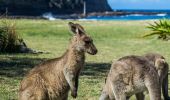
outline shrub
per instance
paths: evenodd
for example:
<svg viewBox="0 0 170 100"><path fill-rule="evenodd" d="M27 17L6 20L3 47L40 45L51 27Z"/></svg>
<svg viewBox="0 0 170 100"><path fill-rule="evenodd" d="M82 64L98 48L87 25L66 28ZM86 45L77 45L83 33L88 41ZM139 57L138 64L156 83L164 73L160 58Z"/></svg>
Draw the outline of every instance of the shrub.
<svg viewBox="0 0 170 100"><path fill-rule="evenodd" d="M163 20L159 20L159 22L156 22L155 20L154 24L148 24L150 25L146 27L152 30L153 31L149 34L147 34L142 37L154 36L152 35L158 35L158 39L167 40L169 40L170 32L170 20L164 19Z"/></svg>
<svg viewBox="0 0 170 100"><path fill-rule="evenodd" d="M23 45L23 42L25 44L23 41L23 39L19 37L19 36L16 31L16 26L14 22L9 21L5 19L3 20L1 20L0 29L0 52L6 52L13 53L11 52L17 53L15 52L20 52L19 50L21 45Z"/></svg>

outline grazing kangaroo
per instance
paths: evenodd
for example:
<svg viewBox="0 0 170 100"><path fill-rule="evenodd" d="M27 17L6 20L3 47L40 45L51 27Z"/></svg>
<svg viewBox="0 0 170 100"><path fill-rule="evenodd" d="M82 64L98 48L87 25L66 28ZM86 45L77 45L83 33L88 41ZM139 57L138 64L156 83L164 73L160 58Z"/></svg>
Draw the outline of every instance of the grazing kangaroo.
<svg viewBox="0 0 170 100"><path fill-rule="evenodd" d="M146 57L132 55L130 56L126 56L121 58L114 63L112 65L110 71L106 80L106 82L99 100L126 100L128 96L130 96L134 94L140 93L147 90L149 91L150 100L161 100L161 93L159 81L159 77L157 72L156 69L153 64L149 63L148 59L144 58Z"/></svg>
<svg viewBox="0 0 170 100"><path fill-rule="evenodd" d="M63 56L53 59L47 61L37 66L31 70L28 74L22 81L20 85L19 94L19 100L67 100L68 98L68 94L69 90L71 90L71 94L73 98L77 98L78 84L78 80L80 72L84 65L85 59L85 52L90 53L88 54L94 55L97 53L97 49L93 43L92 37L91 39L86 33L84 29L81 25L72 23L73 22L69 22L69 25L71 30L74 34L69 45L68 49Z"/></svg>
<svg viewBox="0 0 170 100"><path fill-rule="evenodd" d="M170 98L168 94L168 76L169 66L165 59L162 55L154 53L147 53L149 54L145 54L144 57L146 57L149 61L149 62L154 64L156 68L157 72L159 76L160 85L162 89L162 93L164 98L164 100L170 100ZM143 93L139 93L137 94L136 95L136 99L139 100L144 100L144 95Z"/></svg>

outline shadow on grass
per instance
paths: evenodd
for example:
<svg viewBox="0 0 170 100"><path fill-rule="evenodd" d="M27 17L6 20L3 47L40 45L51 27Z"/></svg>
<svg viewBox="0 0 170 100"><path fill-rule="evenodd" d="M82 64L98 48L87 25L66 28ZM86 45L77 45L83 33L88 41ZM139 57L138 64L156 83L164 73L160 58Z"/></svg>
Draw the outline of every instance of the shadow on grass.
<svg viewBox="0 0 170 100"><path fill-rule="evenodd" d="M0 76L13 77L21 77L29 70L39 63L45 60L46 59L34 58L21 57L15 58L16 57L11 57L7 59L4 59L0 60Z"/></svg>
<svg viewBox="0 0 170 100"><path fill-rule="evenodd" d="M39 58L20 57L9 57L11 58L0 59L0 76L11 77L21 77L25 75L28 71L36 65L42 62L43 61L48 60L44 58L41 59ZM108 71L110 68L110 64L108 63L86 63L86 64L81 74L81 75L90 76L101 76L106 75Z"/></svg>
<svg viewBox="0 0 170 100"><path fill-rule="evenodd" d="M86 65L83 71L82 70L82 75L91 76L100 76L107 75L108 72L110 68L111 64L109 63L86 63Z"/></svg>

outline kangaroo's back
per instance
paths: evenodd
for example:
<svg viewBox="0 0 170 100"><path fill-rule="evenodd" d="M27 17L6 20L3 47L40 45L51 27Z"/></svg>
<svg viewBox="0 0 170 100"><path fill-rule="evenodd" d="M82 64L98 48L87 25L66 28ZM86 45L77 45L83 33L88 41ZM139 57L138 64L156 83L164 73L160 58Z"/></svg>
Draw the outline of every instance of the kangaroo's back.
<svg viewBox="0 0 170 100"><path fill-rule="evenodd" d="M159 78L155 68L153 64L149 63L149 62L145 57L132 55L130 56L126 56L119 59L115 62L112 65L109 73L107 79L105 86L102 92L101 99L99 100L108 100L105 98L115 99L116 97L116 100L123 100L127 97L132 95L138 93L148 90L150 94L150 99L153 100L160 100L160 93Z"/></svg>

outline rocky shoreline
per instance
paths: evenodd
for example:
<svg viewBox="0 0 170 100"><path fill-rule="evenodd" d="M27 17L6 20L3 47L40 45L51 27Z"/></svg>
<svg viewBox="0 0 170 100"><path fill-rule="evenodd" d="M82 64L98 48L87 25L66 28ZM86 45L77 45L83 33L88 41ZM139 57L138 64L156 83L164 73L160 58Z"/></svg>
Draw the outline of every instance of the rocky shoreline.
<svg viewBox="0 0 170 100"><path fill-rule="evenodd" d="M166 13L164 12L134 12L118 11L112 11L108 12L99 12L87 13L86 15L82 14L70 14L54 15L50 16L56 19L78 19L85 18L93 16L120 16L131 15L135 14L144 15L153 15L160 14L164 14ZM11 16L12 15L8 16L1 16L0 18L4 18L15 19L22 19L20 18L29 19L47 19L49 18L42 16L44 15L34 16L21 16L17 15ZM170 14L170 12L168 12L165 14Z"/></svg>

